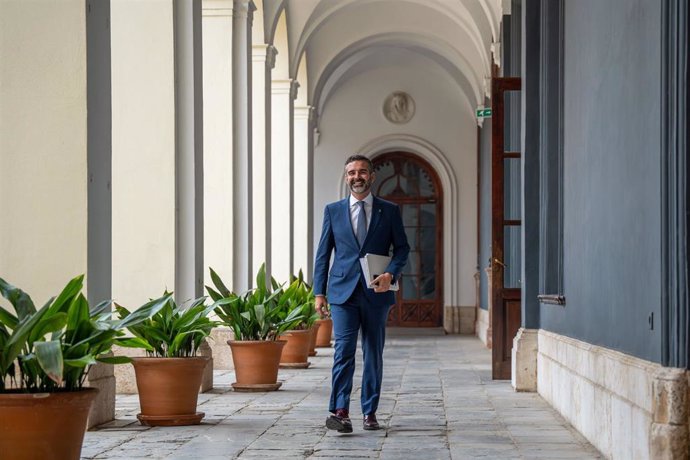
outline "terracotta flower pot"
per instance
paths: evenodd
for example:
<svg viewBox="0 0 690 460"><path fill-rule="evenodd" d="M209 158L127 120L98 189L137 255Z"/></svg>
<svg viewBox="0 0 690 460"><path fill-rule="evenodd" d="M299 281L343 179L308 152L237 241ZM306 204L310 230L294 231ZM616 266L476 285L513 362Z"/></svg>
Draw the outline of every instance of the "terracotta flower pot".
<svg viewBox="0 0 690 460"><path fill-rule="evenodd" d="M280 337L288 342L283 349L280 360L281 367L305 368L309 366L308 358L311 336L311 330L289 330Z"/></svg>
<svg viewBox="0 0 690 460"><path fill-rule="evenodd" d="M276 390L282 385L277 380L281 352L286 343L284 340L268 341L246 341L228 340L231 350L235 369L236 381L232 386L237 391L269 391Z"/></svg>
<svg viewBox="0 0 690 460"><path fill-rule="evenodd" d="M42 459L79 460L89 412L98 390L90 388L81 390L72 392L38 393L31 394L17 393L0 394L0 457L15 460Z"/></svg>
<svg viewBox="0 0 690 460"><path fill-rule="evenodd" d="M135 371L141 409L141 413L136 416L142 424L152 426L178 426L199 424L205 413L196 411L198 395L204 371L209 359L208 357L170 358L164 358L143 357L141 358L132 358Z"/></svg>
<svg viewBox="0 0 690 460"><path fill-rule="evenodd" d="M315 349L316 345L316 340L318 332L318 330L320 327L320 323L316 322L315 322L310 330L311 333L310 342L309 356L315 356L317 353Z"/></svg>
<svg viewBox="0 0 690 460"><path fill-rule="evenodd" d="M317 320L320 326L317 332L316 347L331 347L331 340L333 323L331 318Z"/></svg>

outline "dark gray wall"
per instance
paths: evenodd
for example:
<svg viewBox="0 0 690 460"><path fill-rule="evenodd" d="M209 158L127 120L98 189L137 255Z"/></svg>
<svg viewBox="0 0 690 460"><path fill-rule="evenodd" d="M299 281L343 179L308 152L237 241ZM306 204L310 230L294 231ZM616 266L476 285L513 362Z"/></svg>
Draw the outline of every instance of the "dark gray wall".
<svg viewBox="0 0 690 460"><path fill-rule="evenodd" d="M529 0L522 5L522 63L521 67L522 127L521 139L522 163L522 210L522 248L527 257L523 257L521 271L522 281L522 326L531 329L539 328L539 318L540 306L538 301L539 289L540 257L533 256L539 253L540 219L540 161L539 156L540 102L540 2L536 0Z"/></svg>
<svg viewBox="0 0 690 460"><path fill-rule="evenodd" d="M660 189L660 59L661 13L660 3L646 0L579 0L565 3L564 108L564 282L565 306L542 305L540 315L542 328L658 362L660 358L660 333L658 325L651 331L648 320L651 313L659 319L661 290L660 281Z"/></svg>

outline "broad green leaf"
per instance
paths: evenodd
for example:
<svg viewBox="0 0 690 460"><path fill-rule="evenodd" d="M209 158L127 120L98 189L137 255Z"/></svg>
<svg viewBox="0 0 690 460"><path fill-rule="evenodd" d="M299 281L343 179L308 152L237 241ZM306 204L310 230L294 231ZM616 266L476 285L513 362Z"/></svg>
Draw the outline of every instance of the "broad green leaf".
<svg viewBox="0 0 690 460"><path fill-rule="evenodd" d="M100 315L104 313L111 313L113 301L109 299L110 300L105 300L101 302L91 309L91 313L90 314L92 318Z"/></svg>
<svg viewBox="0 0 690 460"><path fill-rule="evenodd" d="M53 313L67 310L75 297L82 289L84 276L83 274L71 279L65 287L54 301L51 307L51 313Z"/></svg>
<svg viewBox="0 0 690 460"><path fill-rule="evenodd" d="M35 306L31 298L27 293L5 281L4 279L0 278L0 294L8 300L13 306L17 314L17 317L19 321L36 312Z"/></svg>
<svg viewBox="0 0 690 460"><path fill-rule="evenodd" d="M223 296L212 288L207 285L205 287L210 296L213 301L217 301L223 298Z"/></svg>
<svg viewBox="0 0 690 460"><path fill-rule="evenodd" d="M116 328L119 329L126 328L132 325L135 325L153 316L166 306L170 299L172 299L172 294L169 293L157 299L152 300L145 304L137 310L133 312L116 324Z"/></svg>
<svg viewBox="0 0 690 460"><path fill-rule="evenodd" d="M231 293L229 289L225 285L222 280L218 275L213 269L209 267L211 278L214 285L220 294L224 297L228 297Z"/></svg>
<svg viewBox="0 0 690 460"><path fill-rule="evenodd" d="M0 323L6 326L12 330L16 329L17 325L19 321L17 317L8 311L1 307L0 308Z"/></svg>
<svg viewBox="0 0 690 460"><path fill-rule="evenodd" d="M59 385L62 384L63 376L63 359L60 341L49 341L47 342L37 342L34 344L36 357L41 368L52 381Z"/></svg>
<svg viewBox="0 0 690 460"><path fill-rule="evenodd" d="M116 338L115 341L116 344L123 347L134 348L140 348L144 349L148 351L154 351L153 347L145 340L138 337L128 337L126 338Z"/></svg>
<svg viewBox="0 0 690 460"><path fill-rule="evenodd" d="M65 359L64 361L65 365L72 367L83 368L97 363L97 362L94 356L89 354L80 358L74 359Z"/></svg>
<svg viewBox="0 0 690 460"><path fill-rule="evenodd" d="M32 343L44 337L45 335L53 332L62 330L67 322L68 314L61 312L50 316L46 314L31 333L29 341Z"/></svg>

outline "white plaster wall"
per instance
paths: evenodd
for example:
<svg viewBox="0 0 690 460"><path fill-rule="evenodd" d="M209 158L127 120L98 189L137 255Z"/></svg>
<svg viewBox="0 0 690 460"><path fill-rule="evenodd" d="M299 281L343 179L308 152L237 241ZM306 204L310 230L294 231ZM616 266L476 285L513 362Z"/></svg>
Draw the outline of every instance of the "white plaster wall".
<svg viewBox="0 0 690 460"><path fill-rule="evenodd" d="M202 4L203 90L203 112L204 174L204 249L205 285L212 285L207 267L212 267L226 283L230 287L233 277L233 228L232 217L233 213L232 120L232 0L205 0Z"/></svg>
<svg viewBox="0 0 690 460"><path fill-rule="evenodd" d="M112 170L113 232L113 279L112 290L114 299L127 307L136 308L152 298L174 288L175 243L174 226L175 201L174 196L174 78L172 4L170 0L151 0L144 2L133 0L113 0L111 4L113 165Z"/></svg>
<svg viewBox="0 0 690 460"><path fill-rule="evenodd" d="M451 225L449 212L445 215L444 236L444 304L470 306L475 304L474 276L476 261L476 124L472 107L446 72L429 59L418 54L409 52L396 61L386 60L387 64L357 74L344 83L330 97L319 119L319 144L315 147L314 165L315 169L314 218L314 247L319 243L324 205L341 198L343 177L343 160L377 138L385 136L415 136L428 142L445 154L449 174L453 176L458 188L458 197L451 197L448 190L444 190L445 210L455 210L457 235L449 235L447 230ZM385 120L381 108L384 100L394 89L408 92L416 102L416 114L410 122L404 125L395 125ZM458 254L455 278L450 278L450 255L453 251Z"/></svg>
<svg viewBox="0 0 690 460"><path fill-rule="evenodd" d="M0 276L29 292L36 303L41 305L51 296L57 294L71 277L86 272L87 258L87 237L86 36L84 0L67 0L60 2L30 2L18 0L2 0L0 7Z"/></svg>

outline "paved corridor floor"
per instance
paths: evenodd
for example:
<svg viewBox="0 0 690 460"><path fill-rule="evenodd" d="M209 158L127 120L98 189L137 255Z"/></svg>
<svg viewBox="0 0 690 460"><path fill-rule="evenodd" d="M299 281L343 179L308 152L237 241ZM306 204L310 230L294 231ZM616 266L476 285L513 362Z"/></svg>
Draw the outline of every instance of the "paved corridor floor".
<svg viewBox="0 0 690 460"><path fill-rule="evenodd" d="M359 404L359 383L361 379L361 354L359 355L351 411L355 433L344 435L327 430L324 425L330 388L330 371L333 349L319 348L310 368L305 370L281 370L278 378L284 382L280 391L264 393L234 393L229 385L235 380L232 371L216 371L213 391L199 395L199 409L207 414L202 424L194 427L149 428L140 426L136 419L138 400L136 395L117 396L116 420L86 433L82 457L89 459L133 458L166 459L336 459L461 459L484 458L496 459L531 458L554 459L558 458L581 459L601 458L596 450L536 393L514 393L508 381L491 381L490 353L476 337L443 334L437 330L415 331L391 330L386 343L383 392L377 417L387 428L380 431L362 431Z"/></svg>

